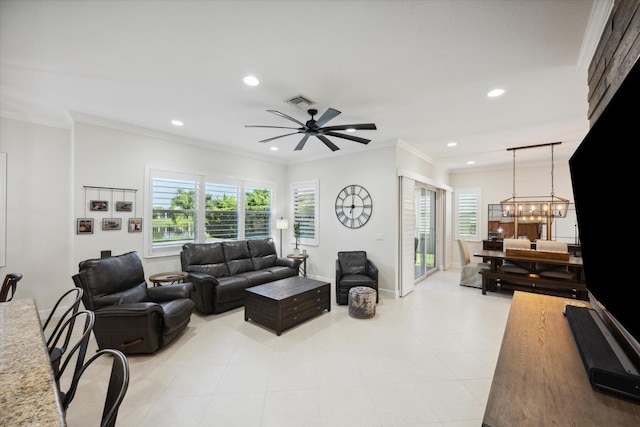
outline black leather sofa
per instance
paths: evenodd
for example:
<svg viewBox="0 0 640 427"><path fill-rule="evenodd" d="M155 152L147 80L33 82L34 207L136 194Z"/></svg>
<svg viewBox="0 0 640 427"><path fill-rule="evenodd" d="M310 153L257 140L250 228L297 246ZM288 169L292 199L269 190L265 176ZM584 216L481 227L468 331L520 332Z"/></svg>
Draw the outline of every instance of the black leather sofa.
<svg viewBox="0 0 640 427"><path fill-rule="evenodd" d="M273 239L267 239L232 241L209 243L190 243L183 245L181 253L181 270L189 273L189 280L194 286L191 297L195 303L196 310L204 314L220 313L244 305L244 290L250 287L281 279L298 275L301 260L278 257Z"/></svg>

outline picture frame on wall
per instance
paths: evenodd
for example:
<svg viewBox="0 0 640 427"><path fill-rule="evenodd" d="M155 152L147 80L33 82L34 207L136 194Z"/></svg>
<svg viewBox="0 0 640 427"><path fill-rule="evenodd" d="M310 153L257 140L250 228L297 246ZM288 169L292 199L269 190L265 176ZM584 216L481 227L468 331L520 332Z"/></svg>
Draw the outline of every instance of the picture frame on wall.
<svg viewBox="0 0 640 427"><path fill-rule="evenodd" d="M131 232L142 232L142 218L129 218L128 227L128 231Z"/></svg>
<svg viewBox="0 0 640 427"><path fill-rule="evenodd" d="M90 210L93 211L108 211L108 201L102 200L91 200L90 203Z"/></svg>
<svg viewBox="0 0 640 427"><path fill-rule="evenodd" d="M78 218L77 221L77 234L93 234L94 222L93 218Z"/></svg>
<svg viewBox="0 0 640 427"><path fill-rule="evenodd" d="M122 219L120 218L103 218L102 223L102 230L119 230L121 229L121 225Z"/></svg>
<svg viewBox="0 0 640 427"><path fill-rule="evenodd" d="M133 202L131 201L116 201L116 211L122 211L131 212L133 209Z"/></svg>

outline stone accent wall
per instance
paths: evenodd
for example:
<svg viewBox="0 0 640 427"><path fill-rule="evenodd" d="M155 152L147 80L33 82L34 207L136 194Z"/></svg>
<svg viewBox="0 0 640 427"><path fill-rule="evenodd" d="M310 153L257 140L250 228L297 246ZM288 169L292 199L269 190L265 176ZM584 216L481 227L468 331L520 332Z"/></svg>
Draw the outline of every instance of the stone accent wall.
<svg viewBox="0 0 640 427"><path fill-rule="evenodd" d="M589 92L588 99L589 105L588 116L591 127L593 125L615 93L630 70L637 61L640 54L640 0L616 0L588 70L588 78Z"/></svg>

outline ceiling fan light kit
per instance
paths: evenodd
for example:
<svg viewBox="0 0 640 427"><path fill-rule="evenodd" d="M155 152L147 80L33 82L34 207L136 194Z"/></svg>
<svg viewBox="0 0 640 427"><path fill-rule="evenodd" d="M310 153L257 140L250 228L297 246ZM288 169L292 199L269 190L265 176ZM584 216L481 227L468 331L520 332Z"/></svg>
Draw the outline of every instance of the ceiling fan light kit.
<svg viewBox="0 0 640 427"><path fill-rule="evenodd" d="M365 145L369 143L369 139L339 133L336 131L367 130L377 130L375 123L357 124L350 124L331 126L323 126L342 112L332 108L328 108L316 121L314 117L319 113L316 109L308 109L307 112L312 118L303 123L294 118L276 110L266 110L269 112L296 123L299 127L268 126L266 125L245 125L245 127L275 128L280 129L291 129L296 131L270 138L264 139L258 142L265 143L287 136L298 134L303 134L302 138L293 151L298 151L303 149L310 136L314 136L321 140L327 147L333 151L339 150L339 147L329 140L326 136L345 139L357 142Z"/></svg>

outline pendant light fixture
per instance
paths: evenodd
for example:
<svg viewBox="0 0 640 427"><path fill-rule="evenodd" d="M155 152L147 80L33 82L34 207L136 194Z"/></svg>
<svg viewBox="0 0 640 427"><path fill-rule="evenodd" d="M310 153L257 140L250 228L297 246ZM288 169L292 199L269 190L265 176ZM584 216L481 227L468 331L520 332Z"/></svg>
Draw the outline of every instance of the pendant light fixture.
<svg viewBox="0 0 640 427"><path fill-rule="evenodd" d="M554 218L562 218L566 217L569 204L569 200L555 195L554 190L554 146L562 143L560 142L554 142L545 144L508 148L507 151L513 151L513 192L511 197L500 202L502 217L514 218L514 236L518 236L518 222L533 222L546 223L547 236L547 240L551 240L551 225ZM516 196L515 185L515 159L517 150L544 147L551 146L551 191L550 196Z"/></svg>

